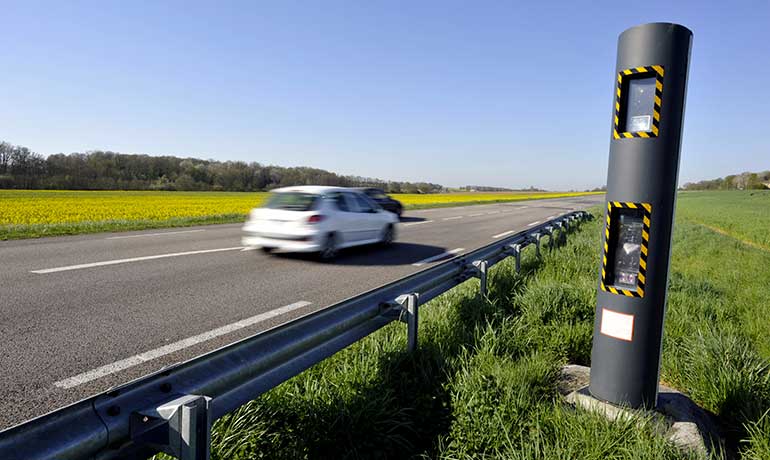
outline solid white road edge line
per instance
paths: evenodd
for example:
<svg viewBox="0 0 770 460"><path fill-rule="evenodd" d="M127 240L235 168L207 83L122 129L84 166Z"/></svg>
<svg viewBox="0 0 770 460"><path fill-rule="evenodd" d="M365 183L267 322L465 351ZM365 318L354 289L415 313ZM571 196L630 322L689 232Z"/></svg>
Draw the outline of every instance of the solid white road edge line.
<svg viewBox="0 0 770 460"><path fill-rule="evenodd" d="M495 235L493 235L493 238L497 238L512 234L514 231L512 230L511 230Z"/></svg>
<svg viewBox="0 0 770 460"><path fill-rule="evenodd" d="M530 227L536 225L540 223L540 221L536 221L534 222L533 222L529 224L527 224L527 227Z"/></svg>
<svg viewBox="0 0 770 460"><path fill-rule="evenodd" d="M106 261L82 264L29 271L32 273L39 274L43 274L66 271L82 269L127 263L150 260L191 255L212 253L228 251L243 250L243 246L238 247L222 248L216 249L192 251L146 256L131 258L110 260Z"/></svg>
<svg viewBox="0 0 770 460"><path fill-rule="evenodd" d="M433 222L433 220L427 220L423 221L401 224L406 227L408 226L411 226L429 223Z"/></svg>
<svg viewBox="0 0 770 460"><path fill-rule="evenodd" d="M195 230L177 231L169 232L165 232L145 234L118 236L104 238L108 240L121 239L133 238L146 237L160 236L180 234L192 233L203 232L207 230L203 229L197 229Z"/></svg>
<svg viewBox="0 0 770 460"><path fill-rule="evenodd" d="M88 371L54 383L57 388L69 389L90 381L115 373L137 365L172 353L212 339L247 327L312 304L311 302L300 301L271 311L247 318L231 324L194 336L115 362Z"/></svg>
<svg viewBox="0 0 770 460"><path fill-rule="evenodd" d="M434 261L443 258L447 256L456 254L464 250L464 248L456 248L451 250L422 260L412 264L414 266L418 267Z"/></svg>

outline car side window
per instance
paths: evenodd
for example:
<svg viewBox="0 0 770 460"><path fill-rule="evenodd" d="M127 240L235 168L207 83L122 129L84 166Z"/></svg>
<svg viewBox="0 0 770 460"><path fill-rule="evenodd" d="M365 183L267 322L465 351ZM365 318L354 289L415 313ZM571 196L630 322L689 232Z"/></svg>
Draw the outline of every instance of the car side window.
<svg viewBox="0 0 770 460"><path fill-rule="evenodd" d="M344 197L347 204L347 212L360 212L359 205L355 194L348 192L344 192L340 194Z"/></svg>
<svg viewBox="0 0 770 460"><path fill-rule="evenodd" d="M372 212L374 208L372 206L367 198L360 194L355 194L355 198L359 207L358 212L364 213L368 213Z"/></svg>
<svg viewBox="0 0 770 460"><path fill-rule="evenodd" d="M340 211L346 212L350 212L349 207L342 193L334 193L329 195L329 198L335 205Z"/></svg>

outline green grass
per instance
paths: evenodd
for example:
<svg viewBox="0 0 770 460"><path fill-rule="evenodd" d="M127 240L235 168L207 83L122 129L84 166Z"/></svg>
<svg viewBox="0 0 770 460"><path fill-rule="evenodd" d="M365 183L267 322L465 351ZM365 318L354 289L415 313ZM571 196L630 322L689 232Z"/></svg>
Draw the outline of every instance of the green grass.
<svg viewBox="0 0 770 460"><path fill-rule="evenodd" d="M770 251L770 191L751 190L747 191L702 191L684 192L679 194L677 211L679 220L703 224L722 231L737 239L753 243L762 246Z"/></svg>
<svg viewBox="0 0 770 460"><path fill-rule="evenodd" d="M132 231L165 228L185 227L203 225L234 223L240 223L244 221L246 215L238 214L224 214L219 215L188 217L179 217L171 218L160 221L148 219L118 219L102 221L91 221L68 223L7 225L0 227L0 241L22 239L97 233Z"/></svg>
<svg viewBox="0 0 770 460"><path fill-rule="evenodd" d="M213 429L213 459L299 458L370 459L432 458L437 459L688 459L658 435L657 422L642 415L619 423L563 404L556 388L558 370L565 363L589 364L602 226L598 218L570 234L567 244L537 260L529 249L524 253L522 274L516 274L510 261L492 267L488 299L477 297L478 281L471 280L421 308L420 347L416 353L406 353L405 325L396 322L317 365L218 421ZM687 212L680 212L675 231L661 379L684 392L717 416L728 447L725 453L749 460L770 459L770 289L770 254L689 221ZM690 204L679 200L680 209Z"/></svg>

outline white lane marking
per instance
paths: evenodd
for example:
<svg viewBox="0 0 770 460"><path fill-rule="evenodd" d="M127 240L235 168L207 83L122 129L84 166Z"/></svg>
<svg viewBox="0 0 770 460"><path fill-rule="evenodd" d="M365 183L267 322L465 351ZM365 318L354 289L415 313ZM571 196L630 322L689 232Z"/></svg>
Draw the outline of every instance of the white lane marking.
<svg viewBox="0 0 770 460"><path fill-rule="evenodd" d="M495 235L493 235L493 238L497 238L512 234L514 231L512 230L511 230Z"/></svg>
<svg viewBox="0 0 770 460"><path fill-rule="evenodd" d="M475 217L480 216L486 214L482 212L483 213L479 213L473 214L468 215L468 217Z"/></svg>
<svg viewBox="0 0 770 460"><path fill-rule="evenodd" d="M527 227L530 227L538 224L542 221L537 221L533 222L529 224L527 224Z"/></svg>
<svg viewBox="0 0 770 460"><path fill-rule="evenodd" d="M195 230L177 231L171 232L167 232L144 234L133 235L108 237L104 239L110 240L119 239L146 237L161 236L181 234L203 232L207 230L203 229L197 229Z"/></svg>
<svg viewBox="0 0 770 460"><path fill-rule="evenodd" d="M444 221L459 219L463 218L465 216L454 216L452 217L448 217L441 219Z"/></svg>
<svg viewBox="0 0 770 460"><path fill-rule="evenodd" d="M228 251L243 250L243 246L238 247L222 248L216 249L192 251L156 255L112 260L67 266L36 270L32 270L31 273L40 274L45 274L66 271L121 264L141 261L200 254L204 254Z"/></svg>
<svg viewBox="0 0 770 460"><path fill-rule="evenodd" d="M137 365L172 353L197 344L247 327L312 304L310 302L300 301L271 311L247 318L231 324L194 336L118 361L88 371L54 383L55 387L66 389L72 388L82 384L126 369Z"/></svg>
<svg viewBox="0 0 770 460"><path fill-rule="evenodd" d="M488 214L488 215L500 213L502 211L491 211L493 212L489 212L485 213Z"/></svg>
<svg viewBox="0 0 770 460"><path fill-rule="evenodd" d="M451 250L422 260L412 264L414 266L418 267L434 261L451 255L456 254L464 250L464 248L456 248Z"/></svg>
<svg viewBox="0 0 770 460"><path fill-rule="evenodd" d="M245 247L238 252L245 252L252 251L256 250L256 247L250 246L249 247Z"/></svg>
<svg viewBox="0 0 770 460"><path fill-rule="evenodd" d="M425 224L433 222L433 220L426 220L424 221L415 222L407 223L403 224L403 226L411 226Z"/></svg>

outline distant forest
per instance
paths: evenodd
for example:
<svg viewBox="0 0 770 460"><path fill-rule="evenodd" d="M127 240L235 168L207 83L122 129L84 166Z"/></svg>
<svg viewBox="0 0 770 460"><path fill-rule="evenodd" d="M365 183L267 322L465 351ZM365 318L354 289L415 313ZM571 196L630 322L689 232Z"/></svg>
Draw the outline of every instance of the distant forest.
<svg viewBox="0 0 770 460"><path fill-rule="evenodd" d="M390 193L437 193L445 188L438 184L390 181L354 176L344 176L320 169L305 167L284 167L263 165L255 162L200 160L202 159L115 153L108 151L92 151L85 153L56 154L45 157L24 147L0 141L0 189L57 189L80 190L157 190L180 191L265 191L279 187L299 185L364 186L380 187Z"/></svg>
<svg viewBox="0 0 770 460"><path fill-rule="evenodd" d="M723 178L719 178L710 180L705 180L693 183L686 183L682 188L685 190L738 190L761 189L770 189L770 170L758 173L746 172L735 175L729 175Z"/></svg>

